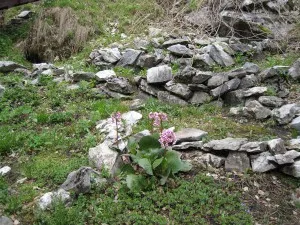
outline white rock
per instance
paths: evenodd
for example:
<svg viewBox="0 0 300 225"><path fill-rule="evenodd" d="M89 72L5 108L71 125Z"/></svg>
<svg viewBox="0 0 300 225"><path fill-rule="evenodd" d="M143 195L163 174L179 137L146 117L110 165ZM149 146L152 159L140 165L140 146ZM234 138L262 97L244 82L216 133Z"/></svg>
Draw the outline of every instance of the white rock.
<svg viewBox="0 0 300 225"><path fill-rule="evenodd" d="M1 168L0 171L0 175L3 176L7 175L11 170L11 167L7 166L5 166Z"/></svg>
<svg viewBox="0 0 300 225"><path fill-rule="evenodd" d="M172 75L172 71L171 67L167 66L168 65L164 65L162 66L154 67L147 70L147 81L149 84L160 83L165 83L171 80L172 80L173 76Z"/></svg>
<svg viewBox="0 0 300 225"><path fill-rule="evenodd" d="M59 191L53 192L49 192L45 194L40 198L38 202L38 206L41 210L45 210L51 207L52 204L56 201L61 201L65 203L69 202L71 200L70 193L62 189L57 190Z"/></svg>
<svg viewBox="0 0 300 225"><path fill-rule="evenodd" d="M209 150L222 151L222 150L227 151L227 150L232 151L238 151L242 145L246 143L248 139L244 138L225 138L227 139L217 140L213 140L204 145L203 147L205 150Z"/></svg>
<svg viewBox="0 0 300 225"><path fill-rule="evenodd" d="M269 151L273 154L282 154L286 152L286 150L284 142L280 137L279 139L275 139L268 141L268 143Z"/></svg>
<svg viewBox="0 0 300 225"><path fill-rule="evenodd" d="M135 111L130 111L122 114L122 119L125 121L126 125L132 126L138 123L138 121L142 119L142 114Z"/></svg>
<svg viewBox="0 0 300 225"><path fill-rule="evenodd" d="M95 76L96 76L96 80L101 81L99 82L103 81L107 81L108 79L116 77L116 73L112 70L105 70L97 72Z"/></svg>
<svg viewBox="0 0 300 225"><path fill-rule="evenodd" d="M252 171L261 173L266 172L272 170L276 168L276 166L270 162L269 163L268 157L271 156L272 156L270 152L264 152L257 155L252 155L251 158Z"/></svg>

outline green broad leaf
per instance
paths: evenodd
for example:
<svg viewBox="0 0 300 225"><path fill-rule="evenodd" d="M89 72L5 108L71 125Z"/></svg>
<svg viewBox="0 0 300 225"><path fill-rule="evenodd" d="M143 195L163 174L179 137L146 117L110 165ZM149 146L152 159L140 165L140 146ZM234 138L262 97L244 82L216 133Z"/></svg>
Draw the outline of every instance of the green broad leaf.
<svg viewBox="0 0 300 225"><path fill-rule="evenodd" d="M153 169L155 169L162 163L163 159L164 158L159 158L155 160L152 165Z"/></svg>
<svg viewBox="0 0 300 225"><path fill-rule="evenodd" d="M125 174L134 174L135 172L134 168L129 164L126 164L121 167L121 171Z"/></svg>
<svg viewBox="0 0 300 225"><path fill-rule="evenodd" d="M156 149L161 148L161 146L158 140L160 138L156 135L152 135L150 136L146 136L140 139L139 144L140 150L145 151L152 149Z"/></svg>
<svg viewBox="0 0 300 225"><path fill-rule="evenodd" d="M147 174L152 175L153 175L152 165L151 164L150 160L146 158L141 158L143 159L140 159L137 161L138 165L144 169Z"/></svg>
<svg viewBox="0 0 300 225"><path fill-rule="evenodd" d="M131 175L127 175L126 179L126 183L128 188L133 191L138 191L142 190L144 186L143 184L145 183L145 179L142 175L138 175L130 174Z"/></svg>
<svg viewBox="0 0 300 225"><path fill-rule="evenodd" d="M138 145L137 146L137 142L133 139L135 138L129 138L127 146L128 152L130 152L132 154L136 154Z"/></svg>
<svg viewBox="0 0 300 225"><path fill-rule="evenodd" d="M160 183L161 185L165 185L168 178L170 174L171 170L169 169L168 168L162 176L161 175Z"/></svg>
<svg viewBox="0 0 300 225"><path fill-rule="evenodd" d="M180 172L180 171L185 172L190 170L191 169L191 165L189 163L185 162L180 159L180 154L177 152L172 150L168 150L165 156L165 158L167 163L167 167L170 169L173 174Z"/></svg>

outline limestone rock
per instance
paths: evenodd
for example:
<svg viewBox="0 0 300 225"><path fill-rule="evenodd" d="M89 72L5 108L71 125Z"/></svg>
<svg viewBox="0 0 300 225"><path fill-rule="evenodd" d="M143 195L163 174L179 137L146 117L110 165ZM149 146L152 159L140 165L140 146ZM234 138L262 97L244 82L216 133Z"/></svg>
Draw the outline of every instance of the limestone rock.
<svg viewBox="0 0 300 225"><path fill-rule="evenodd" d="M250 163L250 161L246 153L240 152L229 152L229 154L225 161L225 170L228 171L233 171L244 172L249 169L251 168Z"/></svg>
<svg viewBox="0 0 300 225"><path fill-rule="evenodd" d="M201 141L202 138L206 136L207 136L207 132L203 131L199 129L193 128L184 128L186 129L182 129L176 132L175 133L176 138L177 142L175 143L188 142L192 142Z"/></svg>
<svg viewBox="0 0 300 225"><path fill-rule="evenodd" d="M106 81L111 78L112 78L116 77L116 73L112 70L102 70L104 71L100 71L95 74L96 80L101 82Z"/></svg>
<svg viewBox="0 0 300 225"><path fill-rule="evenodd" d="M258 99L258 100L262 105L272 108L277 108L282 106L285 102L283 99L275 96L260 96Z"/></svg>
<svg viewBox="0 0 300 225"><path fill-rule="evenodd" d="M76 82L83 81L81 80L88 81L93 80L95 78L95 74L91 72L87 72L79 71L81 72L76 72L73 74L72 75L72 80Z"/></svg>
<svg viewBox="0 0 300 225"><path fill-rule="evenodd" d="M174 81L170 81L165 85L165 89L174 94L182 98L187 100L192 96L192 92L189 87L185 84L175 83Z"/></svg>
<svg viewBox="0 0 300 225"><path fill-rule="evenodd" d="M128 79L123 77L115 77L117 78L112 78L108 80L106 86L109 90L114 91L118 93L125 94L132 94L136 91L135 90L134 86L130 83Z"/></svg>
<svg viewBox="0 0 300 225"><path fill-rule="evenodd" d="M150 68L156 66L158 62L155 56L154 55L146 54L145 54L140 56L137 62L137 66L139 66L143 68Z"/></svg>
<svg viewBox="0 0 300 225"><path fill-rule="evenodd" d="M258 65L250 62L246 62L243 66L243 68L247 73L252 74L256 74L260 72L260 69Z"/></svg>
<svg viewBox="0 0 300 225"><path fill-rule="evenodd" d="M235 78L231 80L216 88L210 91L210 94L215 98L219 97L226 93L237 89L240 84L241 80L239 78Z"/></svg>
<svg viewBox="0 0 300 225"><path fill-rule="evenodd" d="M167 48L171 53L177 56L184 57L191 57L193 56L193 52L190 49L185 46L180 44L175 44L177 45L173 45Z"/></svg>
<svg viewBox="0 0 300 225"><path fill-rule="evenodd" d="M156 96L157 96L159 91L160 91L162 90L158 87L150 84L148 84L146 80L142 79L139 87L141 90L151 95Z"/></svg>
<svg viewBox="0 0 300 225"><path fill-rule="evenodd" d="M293 103L294 104L287 104L282 106L281 108L275 109L272 112L273 117L277 123L281 125L285 125L292 121L292 120L299 111L299 107L298 105Z"/></svg>
<svg viewBox="0 0 300 225"><path fill-rule="evenodd" d="M108 143L104 142L99 145L93 148L90 148L89 151L88 155L90 163L98 169L101 170L103 167L107 169L110 173L111 174L115 174L116 172L120 167L122 160L118 152L109 148Z"/></svg>
<svg viewBox="0 0 300 225"><path fill-rule="evenodd" d="M223 98L225 103L226 104L232 106L240 105L244 105L245 101L244 94L243 90L239 90L241 89L233 91L226 93L228 94L225 94Z"/></svg>
<svg viewBox="0 0 300 225"><path fill-rule="evenodd" d="M288 146L286 146L286 148L294 150L298 150L299 152L300 148L300 139L291 139L288 144Z"/></svg>
<svg viewBox="0 0 300 225"><path fill-rule="evenodd" d="M179 144L175 145L172 146L172 149L175 150L179 151L188 150L192 149L193 150L201 149L203 145L203 142L201 141L195 141L193 142L183 142Z"/></svg>
<svg viewBox="0 0 300 225"><path fill-rule="evenodd" d="M125 52L120 59L117 64L117 66L121 66L123 67L130 66L134 66L136 63L139 57L142 53L142 51L131 49L126 50Z"/></svg>
<svg viewBox="0 0 300 225"><path fill-rule="evenodd" d="M0 216L0 225L14 225L14 222L9 218L5 216Z"/></svg>
<svg viewBox="0 0 300 225"><path fill-rule="evenodd" d="M0 61L0 72L5 73L9 72L13 72L14 70L20 68L24 68L25 70L25 67L24 66L11 61Z"/></svg>
<svg viewBox="0 0 300 225"><path fill-rule="evenodd" d="M240 89L251 88L257 85L258 84L258 80L256 76L253 74L249 75L246 75L241 81L241 83L239 87Z"/></svg>
<svg viewBox="0 0 300 225"><path fill-rule="evenodd" d="M288 73L288 75L292 78L296 80L299 80L300 78L300 59L298 59L292 66L289 70Z"/></svg>
<svg viewBox="0 0 300 225"><path fill-rule="evenodd" d="M171 67L164 65L162 66L154 67L147 70L147 83L152 84L161 83L165 83L171 80L172 80L172 71Z"/></svg>
<svg viewBox="0 0 300 225"><path fill-rule="evenodd" d="M179 44L183 45L187 45L189 42L189 40L185 39L171 39L167 41L162 44L162 47L166 48L173 45Z"/></svg>
<svg viewBox="0 0 300 225"><path fill-rule="evenodd" d="M255 172L263 173L274 169L277 167L267 159L269 158L267 157L272 156L270 152L264 152L257 155L253 155L251 156L251 160L252 170Z"/></svg>
<svg viewBox="0 0 300 225"><path fill-rule="evenodd" d="M189 102L194 105L199 105L209 102L211 99L211 97L209 96L210 95L204 92L194 92L193 96L192 97Z"/></svg>
<svg viewBox="0 0 300 225"><path fill-rule="evenodd" d="M284 173L292 176L298 178L300 178L300 160L295 161L292 165L288 166L285 166L282 170Z"/></svg>
<svg viewBox="0 0 300 225"><path fill-rule="evenodd" d="M225 67L231 66L235 63L233 59L229 54L225 52L223 48L219 46L213 44L210 49L210 50L209 54L212 59L217 63L222 66L227 66Z"/></svg>
<svg viewBox="0 0 300 225"><path fill-rule="evenodd" d="M244 138L225 138L227 139L217 140L213 140L205 144L203 147L206 151L214 150L215 151L238 151L242 145L246 143L248 139Z"/></svg>
<svg viewBox="0 0 300 225"><path fill-rule="evenodd" d="M280 165L289 164L295 163L294 162L294 160L300 157L300 152L294 150L290 150L283 154L278 154L268 159L271 161L273 161Z"/></svg>
<svg viewBox="0 0 300 225"><path fill-rule="evenodd" d="M189 104L184 100L174 95L173 95L166 91L160 91L157 93L157 97L160 101L165 103L178 105L185 106Z"/></svg>
<svg viewBox="0 0 300 225"><path fill-rule="evenodd" d="M7 166L3 166L5 167L0 168L0 176L4 176L8 174L9 172L10 174L11 168L12 167Z"/></svg>
<svg viewBox="0 0 300 225"><path fill-rule="evenodd" d="M266 142L249 142L247 143L242 145L240 149L238 150L241 151L249 153L260 153L264 152L268 150L267 147L268 146Z"/></svg>
<svg viewBox="0 0 300 225"><path fill-rule="evenodd" d="M209 91L208 87L202 84L188 84L188 86L192 92L193 91L207 92Z"/></svg>
<svg viewBox="0 0 300 225"><path fill-rule="evenodd" d="M294 118L290 124L290 126L298 131L299 134L300 132L300 116L296 117L295 120Z"/></svg>
<svg viewBox="0 0 300 225"><path fill-rule="evenodd" d="M217 74L211 77L208 81L208 82L207 86L211 88L214 88L219 86L223 84L229 80L229 79L227 74L219 73L221 74Z"/></svg>
<svg viewBox="0 0 300 225"><path fill-rule="evenodd" d="M70 191L71 190L76 191L74 192L78 194L82 193L86 193L90 192L91 188L91 174L93 171L94 170L90 167L80 167L78 170L74 171L71 172L68 176L66 180L61 186L60 188L66 191Z"/></svg>
<svg viewBox="0 0 300 225"><path fill-rule="evenodd" d="M244 96L247 97L256 96L264 94L268 90L267 87L255 87L251 88L247 90L244 91Z"/></svg>
<svg viewBox="0 0 300 225"><path fill-rule="evenodd" d="M107 49L103 49L99 50L99 53L104 61L108 63L112 63L113 64L118 62L121 58L121 54L118 48L105 48Z"/></svg>
<svg viewBox="0 0 300 225"><path fill-rule="evenodd" d="M57 201L61 201L66 204L67 203L70 201L71 201L70 193L62 189L57 190L59 191L53 192L49 192L43 195L38 201L38 206L41 210L45 210L51 207L54 202Z"/></svg>
<svg viewBox="0 0 300 225"><path fill-rule="evenodd" d="M246 103L246 108L245 106L244 111L248 114L252 116L258 120L263 120L268 118L272 115L272 111L269 109L261 105L258 101L254 100L252 101L248 101L250 102Z"/></svg>
<svg viewBox="0 0 300 225"><path fill-rule="evenodd" d="M284 141L280 138L279 139L275 139L268 141L268 145L270 153L272 153L274 155L279 154L283 154L287 151L285 147Z"/></svg>
<svg viewBox="0 0 300 225"><path fill-rule="evenodd" d="M193 77L192 78L191 83L194 84L201 84L205 82L211 78L212 76L212 72L197 71Z"/></svg>
<svg viewBox="0 0 300 225"><path fill-rule="evenodd" d="M203 54L198 54L194 55L193 59L193 63L192 66L196 68L202 68L206 70L207 70L213 66L215 65L215 61L211 58L209 54L205 53Z"/></svg>

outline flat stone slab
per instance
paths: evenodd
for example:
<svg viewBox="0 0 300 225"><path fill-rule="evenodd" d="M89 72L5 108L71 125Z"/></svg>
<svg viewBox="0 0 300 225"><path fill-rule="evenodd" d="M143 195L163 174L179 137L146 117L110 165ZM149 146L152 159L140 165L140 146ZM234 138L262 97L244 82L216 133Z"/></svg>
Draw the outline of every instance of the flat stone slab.
<svg viewBox="0 0 300 225"><path fill-rule="evenodd" d="M242 147L238 150L241 151L249 153L259 153L267 151L267 142L249 142L245 144L241 146Z"/></svg>
<svg viewBox="0 0 300 225"><path fill-rule="evenodd" d="M177 145L173 145L172 148L174 150L182 151L185 150L193 149L193 150L197 149L201 149L203 145L203 142L201 141L196 141L194 142L183 142Z"/></svg>
<svg viewBox="0 0 300 225"><path fill-rule="evenodd" d="M207 136L208 133L199 129L193 128L186 128L176 132L175 133L177 141L177 143L183 142L187 142L200 141L203 137Z"/></svg>
<svg viewBox="0 0 300 225"><path fill-rule="evenodd" d="M242 145L246 143L248 139L244 138L225 138L227 139L218 140L214 140L209 142L203 146L204 149L208 151L210 150L219 151L238 151Z"/></svg>
<svg viewBox="0 0 300 225"><path fill-rule="evenodd" d="M272 154L276 155L277 154L283 154L287 151L285 145L284 141L280 138L278 139L274 139L267 142L268 144L269 150Z"/></svg>

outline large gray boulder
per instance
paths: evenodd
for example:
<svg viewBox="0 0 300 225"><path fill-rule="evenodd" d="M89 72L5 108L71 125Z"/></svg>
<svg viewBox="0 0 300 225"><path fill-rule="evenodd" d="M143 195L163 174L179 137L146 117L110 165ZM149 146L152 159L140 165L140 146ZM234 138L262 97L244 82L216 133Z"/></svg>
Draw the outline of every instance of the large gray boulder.
<svg viewBox="0 0 300 225"><path fill-rule="evenodd" d="M126 50L125 52L120 59L117 64L117 66L121 66L123 67L130 66L134 66L136 63L139 57L142 53L142 51L131 49Z"/></svg>
<svg viewBox="0 0 300 225"><path fill-rule="evenodd" d="M207 143L203 146L204 150L208 151L212 150L217 151L238 151L242 145L244 145L247 141L247 139L245 138L225 138L227 139L218 140L214 140Z"/></svg>
<svg viewBox="0 0 300 225"><path fill-rule="evenodd" d="M214 88L219 86L223 84L229 80L228 75L223 73L218 74L214 75L208 80L208 82L207 86L211 88Z"/></svg>
<svg viewBox="0 0 300 225"><path fill-rule="evenodd" d="M8 72L12 72L16 69L20 69L21 68L26 69L26 67L17 63L10 61L0 61L0 72L6 73Z"/></svg>
<svg viewBox="0 0 300 225"><path fill-rule="evenodd" d="M129 81L129 80L123 77L114 77L116 78L112 78L107 81L106 86L109 90L114 91L118 93L127 94L133 94L135 92L135 88Z"/></svg>
<svg viewBox="0 0 300 225"><path fill-rule="evenodd" d="M267 158L273 155L269 152L264 152L257 155L253 155L250 157L251 159L252 170L255 172L263 173L274 169L276 168L276 165L275 165L271 162Z"/></svg>
<svg viewBox="0 0 300 225"><path fill-rule="evenodd" d="M157 94L157 96L158 100L165 103L178 105L185 106L189 104L184 100L174 95L173 95L166 91L159 91Z"/></svg>
<svg viewBox="0 0 300 225"><path fill-rule="evenodd" d="M235 63L233 58L227 53L226 53L222 47L213 44L210 49L210 50L209 54L212 59L217 63L222 66L227 66L225 67L231 66Z"/></svg>
<svg viewBox="0 0 300 225"><path fill-rule="evenodd" d="M141 67L142 68L150 68L156 66L158 64L158 60L157 59L154 55L149 54L145 54L140 56L137 62L137 66Z"/></svg>
<svg viewBox="0 0 300 225"><path fill-rule="evenodd" d="M300 178L300 160L295 161L292 165L288 166L286 166L282 169L282 173L283 171L284 173L297 178Z"/></svg>
<svg viewBox="0 0 300 225"><path fill-rule="evenodd" d="M197 91L196 93L195 91L192 97L189 102L194 105L200 105L206 103L208 103L211 99L210 95L205 92L203 92Z"/></svg>
<svg viewBox="0 0 300 225"><path fill-rule="evenodd" d="M189 85L178 83L173 82L175 81L169 81L169 82L165 84L165 89L174 94L182 98L187 100L192 96L192 92L188 86Z"/></svg>
<svg viewBox="0 0 300 225"><path fill-rule="evenodd" d="M245 98L243 92L244 94L243 90L238 89L238 90L233 91L229 92L228 93L224 95L223 100L224 98L224 103L231 106L244 105L245 101Z"/></svg>
<svg viewBox="0 0 300 225"><path fill-rule="evenodd" d="M111 149L106 142L104 142L99 145L93 148L89 149L88 157L89 157L90 164L100 170L104 168L108 170L110 174L115 174L122 164L122 160L121 157L117 151Z"/></svg>
<svg viewBox="0 0 300 225"><path fill-rule="evenodd" d="M171 80L172 80L173 76L172 75L172 71L171 67L167 66L168 65L164 65L162 66L154 67L147 70L147 82L150 84L165 83Z"/></svg>
<svg viewBox="0 0 300 225"><path fill-rule="evenodd" d="M140 83L140 84L139 88L146 93L157 97L159 91L163 91L158 87L150 84L148 84L146 80L142 79Z"/></svg>
<svg viewBox="0 0 300 225"><path fill-rule="evenodd" d="M287 150L286 149L284 141L280 138L276 139L274 139L267 142L268 144L269 152L273 154L274 155L278 154L282 154L286 153Z"/></svg>
<svg viewBox="0 0 300 225"><path fill-rule="evenodd" d="M266 142L249 142L247 143L242 145L240 149L239 150L239 151L244 152L255 154L256 153L260 153L264 152L268 150L267 148L268 146Z"/></svg>
<svg viewBox="0 0 300 225"><path fill-rule="evenodd" d="M288 75L292 78L296 80L299 80L300 78L300 59L298 59L292 66L289 70L288 73Z"/></svg>
<svg viewBox="0 0 300 225"><path fill-rule="evenodd" d="M250 115L254 117L255 119L259 120L263 120L268 118L271 117L272 113L273 112L269 109L261 105L258 101L254 100L252 101L247 102L243 110L244 110L245 113Z"/></svg>
<svg viewBox="0 0 300 225"><path fill-rule="evenodd" d="M286 101L281 98L274 96L260 96L258 99L259 102L263 105L267 107L273 108L277 108L282 106Z"/></svg>
<svg viewBox="0 0 300 225"><path fill-rule="evenodd" d="M252 167L250 165L250 160L247 155L247 153L239 152L229 152L229 154L225 161L225 170L228 171L233 171L244 172Z"/></svg>
<svg viewBox="0 0 300 225"><path fill-rule="evenodd" d="M207 136L207 132L203 131L199 129L193 128L185 128L175 132L176 139L178 144L179 143L184 142L188 142L201 141L202 138Z"/></svg>
<svg viewBox="0 0 300 225"><path fill-rule="evenodd" d="M276 122L281 125L285 125L289 123L290 123L297 113L299 113L300 109L298 105L294 103L292 104L288 104L284 105L281 107L272 111L272 115Z"/></svg>
<svg viewBox="0 0 300 225"><path fill-rule="evenodd" d="M193 55L193 54L192 50L191 50L184 45L178 44L174 45L173 45L167 48L172 54L180 57L192 57Z"/></svg>
<svg viewBox="0 0 300 225"><path fill-rule="evenodd" d="M210 91L210 94L215 98L219 97L228 92L236 90L240 84L241 80L239 78L235 78L231 80L216 88Z"/></svg>

